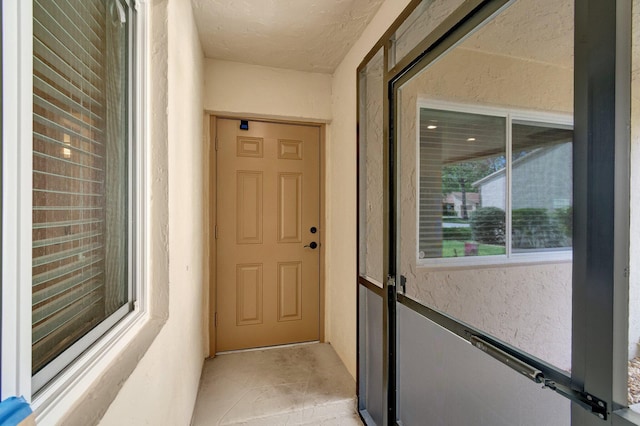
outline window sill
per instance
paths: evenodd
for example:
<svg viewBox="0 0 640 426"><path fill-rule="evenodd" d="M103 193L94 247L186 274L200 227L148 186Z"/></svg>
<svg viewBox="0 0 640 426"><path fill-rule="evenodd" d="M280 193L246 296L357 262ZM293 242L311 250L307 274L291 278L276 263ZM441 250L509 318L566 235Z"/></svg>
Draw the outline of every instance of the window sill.
<svg viewBox="0 0 640 426"><path fill-rule="evenodd" d="M495 267L514 266L571 263L573 256L571 251L555 251L553 252L544 252L521 254L512 254L509 258L503 255L495 256L474 256L450 258L426 259L416 259L416 264L419 269L468 269L482 267Z"/></svg>
<svg viewBox="0 0 640 426"><path fill-rule="evenodd" d="M50 425L59 424L63 419L65 424L96 424L100 420L126 380L138 364L165 323L167 319L155 317L135 309L131 318L125 319L117 325L102 339L94 345L75 363L33 398L32 405L38 425Z"/></svg>

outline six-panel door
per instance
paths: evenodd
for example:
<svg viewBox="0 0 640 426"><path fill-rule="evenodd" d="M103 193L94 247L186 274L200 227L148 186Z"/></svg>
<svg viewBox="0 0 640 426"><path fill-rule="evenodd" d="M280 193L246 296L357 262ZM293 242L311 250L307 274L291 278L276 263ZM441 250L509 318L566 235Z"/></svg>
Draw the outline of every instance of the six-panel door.
<svg viewBox="0 0 640 426"><path fill-rule="evenodd" d="M250 121L248 130L240 129L240 120L218 119L217 124L217 315L217 351L224 351L318 340L319 335L319 127Z"/></svg>

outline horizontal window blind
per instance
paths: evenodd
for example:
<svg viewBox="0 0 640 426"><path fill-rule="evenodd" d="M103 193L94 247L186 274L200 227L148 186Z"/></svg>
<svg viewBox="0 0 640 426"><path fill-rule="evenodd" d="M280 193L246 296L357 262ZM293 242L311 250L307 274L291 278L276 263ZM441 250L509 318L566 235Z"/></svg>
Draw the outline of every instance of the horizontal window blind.
<svg viewBox="0 0 640 426"><path fill-rule="evenodd" d="M461 257L467 255L487 255L504 254L504 229L505 179L496 183L491 200L483 200L475 183L490 176L505 165L506 143L505 118L476 114L421 108L420 112L419 239L419 258ZM474 239L470 219L477 210L486 205L492 205L501 209L487 219L494 234ZM478 244L482 243L481 251Z"/></svg>
<svg viewBox="0 0 640 426"><path fill-rule="evenodd" d="M127 92L126 33L114 7L115 0L33 0L33 191L32 368L34 374L63 352L125 302L122 287L126 288L127 248L127 137L126 124ZM110 275L109 265L115 263L118 273ZM109 299L115 297L118 301L109 303Z"/></svg>

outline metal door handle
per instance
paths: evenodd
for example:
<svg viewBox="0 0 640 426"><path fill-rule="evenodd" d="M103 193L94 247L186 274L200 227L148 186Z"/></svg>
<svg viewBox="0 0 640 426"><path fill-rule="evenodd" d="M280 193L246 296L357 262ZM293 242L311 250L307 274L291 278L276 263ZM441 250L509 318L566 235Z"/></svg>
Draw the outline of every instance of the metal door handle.
<svg viewBox="0 0 640 426"><path fill-rule="evenodd" d="M305 245L304 248L307 248L316 249L318 245L316 242L312 242L308 245Z"/></svg>

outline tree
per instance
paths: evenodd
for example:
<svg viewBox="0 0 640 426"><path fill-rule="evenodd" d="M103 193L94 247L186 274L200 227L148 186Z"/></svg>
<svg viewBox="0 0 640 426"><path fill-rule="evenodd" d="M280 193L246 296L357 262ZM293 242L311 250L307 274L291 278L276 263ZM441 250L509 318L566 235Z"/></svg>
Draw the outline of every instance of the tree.
<svg viewBox="0 0 640 426"><path fill-rule="evenodd" d="M472 186L473 182L481 179L498 170L504 168L504 157L500 156L471 161L454 163L442 167L442 190L443 194L448 194L454 192L460 192L462 200L462 219L469 220L466 197L468 192L472 192L477 193L478 189Z"/></svg>

